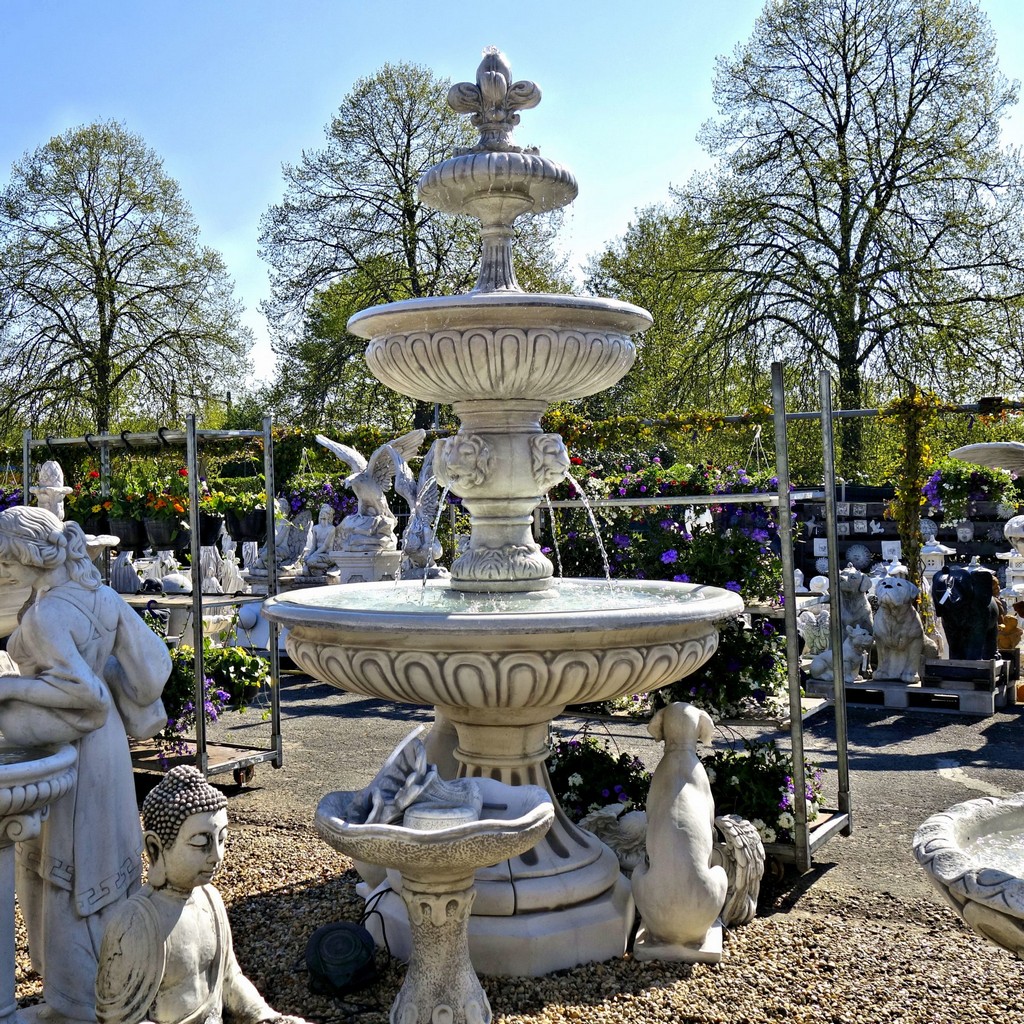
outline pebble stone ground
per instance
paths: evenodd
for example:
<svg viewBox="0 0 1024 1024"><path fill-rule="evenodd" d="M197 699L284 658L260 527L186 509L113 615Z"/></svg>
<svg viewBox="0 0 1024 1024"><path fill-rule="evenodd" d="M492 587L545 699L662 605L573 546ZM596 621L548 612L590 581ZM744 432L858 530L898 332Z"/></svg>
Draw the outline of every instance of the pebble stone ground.
<svg viewBox="0 0 1024 1024"><path fill-rule="evenodd" d="M543 978L482 978L497 1024L610 1024L791 1022L795 1024L991 1024L1024 1024L1024 964L976 937L944 906L912 859L909 843L918 824L936 810L984 793L1024 791L1020 740L1024 707L1014 707L987 718L850 708L850 742L854 821L852 836L834 838L818 852L812 872L764 882L757 919L726 934L723 960L717 965L638 963L631 958L586 965ZM282 768L259 767L250 787L229 791L232 824L227 859L216 882L229 905L237 956L244 970L275 1008L323 1024L384 1024L405 966L378 951L379 981L345 1000L311 994L303 954L309 934L326 922L358 919L362 909L349 863L317 838L310 823L315 802L325 791L361 787L414 722L428 720L427 712L365 700L298 677L283 686L285 762ZM603 720L591 724L654 767L659 753L639 722ZM805 741L810 758L834 770L834 718L830 709L806 723ZM28 966L23 931L18 929L16 985L22 1004L38 999L39 982ZM558 723L561 730L575 731L586 719L568 717ZM719 734L718 743L746 734L742 728ZM261 728L253 717L238 733Z"/></svg>

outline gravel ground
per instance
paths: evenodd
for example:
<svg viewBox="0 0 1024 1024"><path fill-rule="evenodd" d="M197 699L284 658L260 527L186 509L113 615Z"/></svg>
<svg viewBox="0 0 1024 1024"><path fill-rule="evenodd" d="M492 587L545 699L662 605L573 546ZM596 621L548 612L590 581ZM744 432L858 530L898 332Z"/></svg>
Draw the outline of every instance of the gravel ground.
<svg viewBox="0 0 1024 1024"><path fill-rule="evenodd" d="M1024 1022L1020 993L1022 964L972 935L936 898L908 903L889 893L844 893L817 883L827 864L804 876L764 885L759 915L751 924L727 933L723 961L717 965L639 963L630 958L585 966L544 978L482 978L497 1022L547 1024L578 1021L641 1024L663 1021L744 1024L765 1021L830 1024ZM404 966L378 951L379 983L344 1001L310 993L303 957L307 937L324 922L358 919L362 907L347 860L319 841L307 821L234 816L227 860L217 883L229 906L237 955L244 971L276 1009L326 1024L343 1021L383 1024L404 974ZM25 963L24 933L19 931L17 994L22 1003L39 994L40 984Z"/></svg>
<svg viewBox="0 0 1024 1024"><path fill-rule="evenodd" d="M725 935L724 957L718 965L639 963L630 958L583 966L545 978L482 978L497 1024L698 1022L724 1024L784 1021L794 1024L991 1024L1024 1024L1021 962L978 938L943 904L912 860L908 845L916 825L935 809L980 793L933 770L952 752L970 777L1010 789L1021 789L1017 739L1024 715L1017 709L982 722L860 710L851 715L855 826L852 836L830 840L807 875L764 880L757 919ZM383 1024L404 974L404 966L378 950L379 982L344 1001L310 993L303 952L310 933L327 922L359 919L362 908L349 862L316 837L311 824L313 799L301 786L360 786L380 757L374 748L352 776L353 751L393 744L384 731L389 708L370 709L350 695L339 695L331 717L309 716L320 691L302 685L286 692L286 734L290 748L282 771L261 770L252 789L231 794L229 849L217 883L229 907L237 955L244 971L276 1009L322 1023ZM28 967L23 930L18 927L16 993L22 1004L37 1000L42 986ZM829 716L804 733L810 749L825 761L833 742ZM347 729L371 731L346 744L333 732L345 707L355 710ZM401 736L411 723L404 717L387 726ZM614 725L615 734L643 733L642 728ZM637 750L645 757L644 738L638 734Z"/></svg>

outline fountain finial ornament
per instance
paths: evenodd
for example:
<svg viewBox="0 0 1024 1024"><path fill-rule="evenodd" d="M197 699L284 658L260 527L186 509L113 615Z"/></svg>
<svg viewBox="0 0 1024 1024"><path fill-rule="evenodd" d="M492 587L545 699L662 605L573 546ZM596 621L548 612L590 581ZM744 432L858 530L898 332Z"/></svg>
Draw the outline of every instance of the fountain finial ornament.
<svg viewBox="0 0 1024 1024"><path fill-rule="evenodd" d="M520 123L520 115L515 111L537 106L541 99L541 89L532 81L511 82L511 69L507 58L497 47L489 46L483 52L483 58L477 70L476 83L456 83L448 92L448 104L455 112L471 114L471 123L480 130L480 140L477 146L459 152L466 153L491 151L538 153L536 147L522 148L512 141L513 130Z"/></svg>

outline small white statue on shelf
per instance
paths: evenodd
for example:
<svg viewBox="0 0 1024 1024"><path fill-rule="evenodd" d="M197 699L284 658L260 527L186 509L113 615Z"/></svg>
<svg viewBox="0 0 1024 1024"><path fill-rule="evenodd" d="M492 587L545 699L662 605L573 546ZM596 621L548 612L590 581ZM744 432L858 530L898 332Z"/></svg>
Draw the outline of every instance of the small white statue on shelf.
<svg viewBox="0 0 1024 1024"><path fill-rule="evenodd" d="M35 496L38 507L45 509L61 520L65 519L64 501L65 497L72 492L73 488L66 486L62 468L59 463L54 460L47 460L39 469L37 485L30 487L30 493Z"/></svg>
<svg viewBox="0 0 1024 1024"><path fill-rule="evenodd" d="M843 678L846 683L852 683L861 677L861 672L866 656L870 651L873 643L872 633L861 626L846 626L842 650L842 662ZM812 660L809 669L810 678L826 681L834 681L833 650L829 647L819 652Z"/></svg>
<svg viewBox="0 0 1024 1024"><path fill-rule="evenodd" d="M710 743L714 722L705 711L680 701L660 710L647 726L653 738L664 741L664 753L652 779L647 802L647 859L632 872L633 894L642 923L634 949L635 958L715 962L721 958L721 925L716 923L727 897L728 879L725 869L714 863L714 803L707 774L697 754L697 742Z"/></svg>
<svg viewBox="0 0 1024 1024"><path fill-rule="evenodd" d="M226 797L207 782L200 771L193 766L177 766L144 798L145 850L150 862L148 884L120 907L103 934L96 985L97 1024L184 1024L232 1019L248 1024L302 1021L273 1011L242 972L233 953L231 929L222 898L211 882L224 854L228 822Z"/></svg>
<svg viewBox="0 0 1024 1024"><path fill-rule="evenodd" d="M333 553L337 546L333 507L325 502L320 507L317 521L310 529L301 561L305 574L313 576L324 574L334 567Z"/></svg>

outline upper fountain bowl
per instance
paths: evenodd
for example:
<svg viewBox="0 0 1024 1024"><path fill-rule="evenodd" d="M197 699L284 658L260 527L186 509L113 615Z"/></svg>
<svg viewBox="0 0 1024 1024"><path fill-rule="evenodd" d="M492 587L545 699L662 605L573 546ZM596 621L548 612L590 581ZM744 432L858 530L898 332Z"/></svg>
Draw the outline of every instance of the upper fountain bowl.
<svg viewBox="0 0 1024 1024"><path fill-rule="evenodd" d="M650 313L636 306L616 300L565 295L498 291L446 297L419 298L372 307L356 314L347 322L350 333L370 339L365 358L373 374L389 387L423 401L449 403L481 399L525 399L554 402L584 397L612 387L632 366L636 351L633 337L651 326Z"/></svg>

